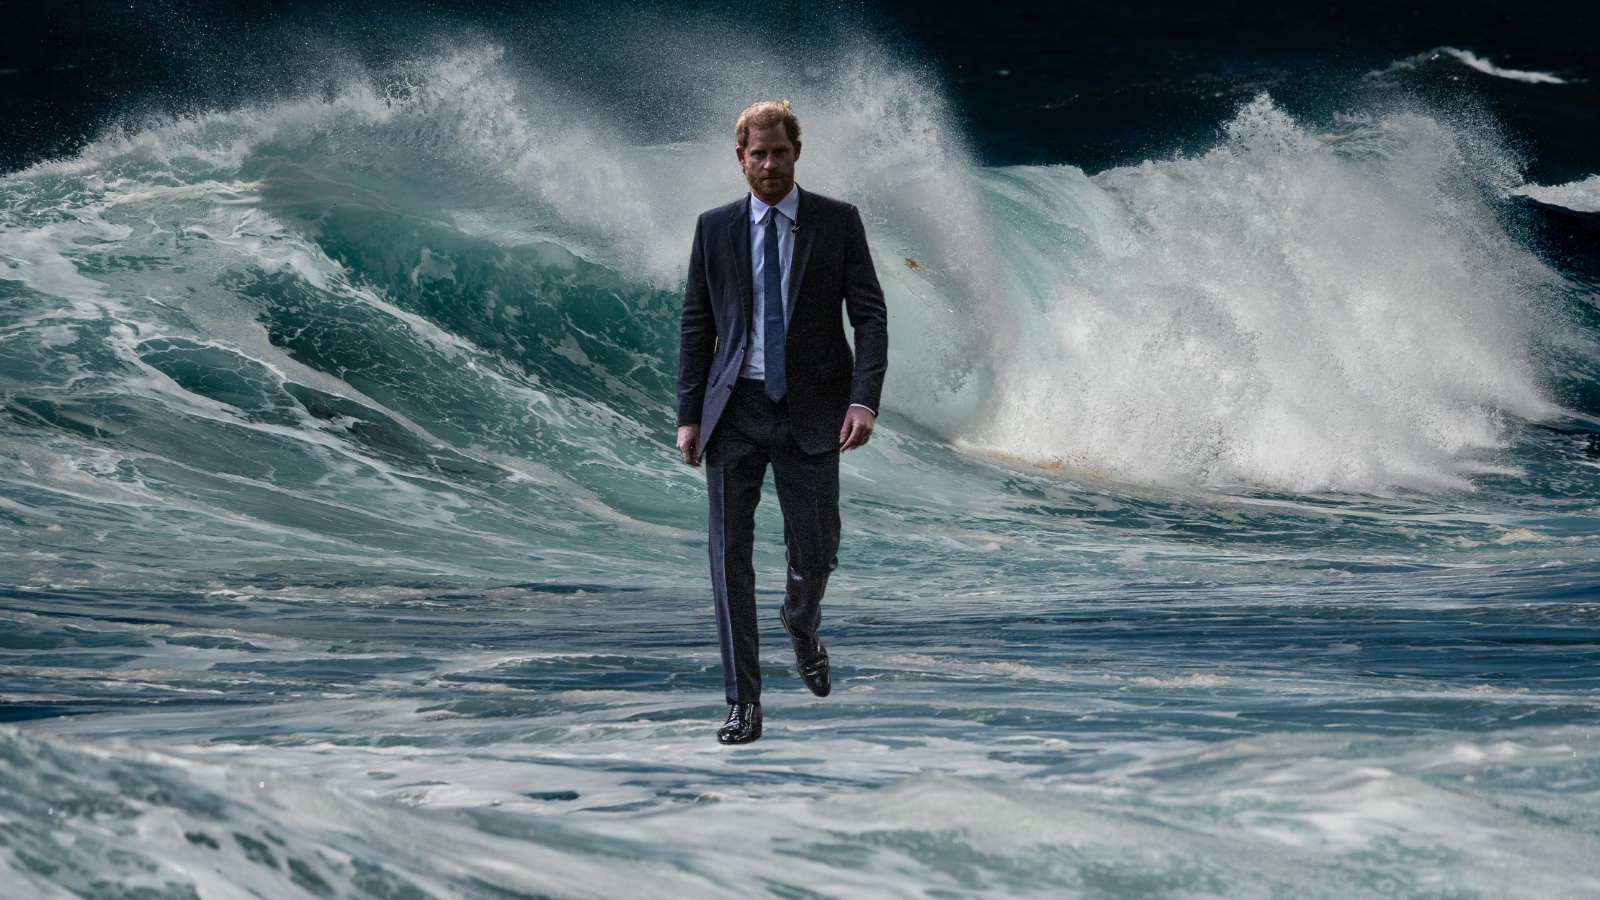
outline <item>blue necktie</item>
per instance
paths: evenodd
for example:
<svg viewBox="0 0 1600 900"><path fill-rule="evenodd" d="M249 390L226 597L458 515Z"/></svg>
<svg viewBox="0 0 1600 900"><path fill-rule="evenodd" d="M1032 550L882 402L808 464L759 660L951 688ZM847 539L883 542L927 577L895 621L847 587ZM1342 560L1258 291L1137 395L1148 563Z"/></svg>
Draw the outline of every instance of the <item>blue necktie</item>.
<svg viewBox="0 0 1600 900"><path fill-rule="evenodd" d="M776 403L786 395L785 351L786 339L785 305L783 296L777 224L778 210L774 207L769 210L764 233L764 362L765 394Z"/></svg>

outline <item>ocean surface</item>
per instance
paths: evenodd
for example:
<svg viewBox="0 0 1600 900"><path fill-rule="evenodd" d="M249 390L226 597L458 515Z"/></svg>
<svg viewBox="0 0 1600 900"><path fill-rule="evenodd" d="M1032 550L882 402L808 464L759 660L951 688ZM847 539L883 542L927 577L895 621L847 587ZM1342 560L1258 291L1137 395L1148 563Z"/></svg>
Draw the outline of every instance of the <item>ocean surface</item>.
<svg viewBox="0 0 1600 900"><path fill-rule="evenodd" d="M71 4L22 16L0 63L0 153L0 893L9 898L978 898L1580 898L1600 895L1600 479L1600 19L1579 4L1321 5L884 4L880 6L275 4L228 10L197 4ZM778 622L783 540L774 501L757 514L767 730L747 748L715 744L724 707L706 566L704 479L672 450L678 314L695 214L740 195L731 119L753 98L790 98L805 127L799 183L860 206L891 311L891 367L878 432L843 461L844 546L823 616L836 687L827 700L804 692Z"/></svg>

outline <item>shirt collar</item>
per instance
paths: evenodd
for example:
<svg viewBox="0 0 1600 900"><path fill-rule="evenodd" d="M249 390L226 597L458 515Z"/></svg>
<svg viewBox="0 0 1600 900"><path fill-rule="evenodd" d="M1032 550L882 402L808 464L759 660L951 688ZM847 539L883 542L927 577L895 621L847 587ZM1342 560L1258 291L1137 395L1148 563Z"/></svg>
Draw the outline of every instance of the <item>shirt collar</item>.
<svg viewBox="0 0 1600 900"><path fill-rule="evenodd" d="M797 217L799 201L799 188L797 183L786 196L776 204L777 209L792 222L797 222ZM759 199L752 193L750 197L750 214L752 223L759 222L764 219L770 206Z"/></svg>

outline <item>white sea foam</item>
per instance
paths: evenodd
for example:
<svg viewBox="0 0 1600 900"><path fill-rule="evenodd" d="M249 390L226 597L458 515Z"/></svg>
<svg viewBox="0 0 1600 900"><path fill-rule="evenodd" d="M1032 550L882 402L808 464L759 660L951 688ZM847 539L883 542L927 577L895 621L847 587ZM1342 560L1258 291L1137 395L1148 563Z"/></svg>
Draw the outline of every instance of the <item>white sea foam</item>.
<svg viewBox="0 0 1600 900"><path fill-rule="evenodd" d="M1593 175L1585 179L1556 186L1527 185L1514 191L1514 194L1526 196L1545 204L1562 207L1580 212L1600 212L1600 175Z"/></svg>
<svg viewBox="0 0 1600 900"><path fill-rule="evenodd" d="M1401 118L1326 143L1314 137L1262 96L1226 125L1230 141L1203 155L1112 170L1090 178L1071 168L1021 168L979 173L1000 231L1010 284L987 301L998 313L978 316L972 326L997 330L981 399L963 431L974 445L1009 455L1137 480L1257 484L1297 491L1462 487L1474 451L1500 446L1503 414L1535 419L1552 413L1528 355L1546 271L1498 228L1477 187L1463 173L1452 135L1427 118ZM895 395L914 410L925 401L903 386Z"/></svg>
<svg viewBox="0 0 1600 900"><path fill-rule="evenodd" d="M1424 63L1448 56L1477 71L1489 75L1530 84L1568 84L1567 80L1553 74L1544 72L1502 68L1470 51L1451 47L1441 47L1430 51L1392 63L1388 68L1371 74L1381 75L1398 70L1413 69Z"/></svg>
<svg viewBox="0 0 1600 900"><path fill-rule="evenodd" d="M68 738L0 732L11 766L0 787L9 807L5 850L37 890L51 885L18 857L60 865L58 877L131 888L195 884L204 896L241 896L245 883L277 889L422 885L436 896L479 897L510 890L577 897L632 895L645 886L672 896L746 896L746 886L824 885L853 897L904 897L907 885L960 891L964 896L1097 896L1160 884L1180 894L1201 886L1206 896L1249 896L1255 889L1302 896L1334 886L1341 897L1488 891L1503 897L1579 897L1600 885L1582 863L1597 851L1590 823L1589 793L1529 789L1528 777L1579 780L1587 761L1572 759L1573 732L1529 732L1517 752L1445 738L1346 741L1321 735L1274 734L1224 743L985 740L985 727L961 739L910 731L896 747L795 727L773 734L755 748L729 752L664 722L655 727L573 729L567 742L472 742L472 750L293 741L245 749L223 740L186 753L102 747ZM1086 749L1122 763L1109 772L1025 776L1044 760L1080 758ZM1512 790L1478 788L1473 782L1509 770L1517 780ZM320 722L333 727L355 709L334 704ZM1032 763L1001 761L1014 753Z"/></svg>
<svg viewBox="0 0 1600 900"><path fill-rule="evenodd" d="M1566 80L1552 74L1543 72L1502 68L1468 51L1444 47L1443 52L1447 53L1474 69L1489 75L1532 84L1567 84Z"/></svg>

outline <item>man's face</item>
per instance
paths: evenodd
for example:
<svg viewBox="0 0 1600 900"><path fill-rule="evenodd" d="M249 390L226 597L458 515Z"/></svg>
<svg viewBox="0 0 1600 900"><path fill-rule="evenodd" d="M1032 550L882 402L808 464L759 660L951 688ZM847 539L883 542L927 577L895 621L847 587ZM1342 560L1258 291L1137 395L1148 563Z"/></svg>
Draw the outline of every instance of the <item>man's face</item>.
<svg viewBox="0 0 1600 900"><path fill-rule="evenodd" d="M800 142L790 141L783 127L779 125L770 128L750 127L746 146L737 148L737 155L752 193L765 203L775 204L788 194L794 183L794 167L801 150Z"/></svg>

